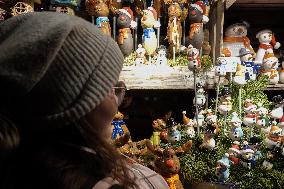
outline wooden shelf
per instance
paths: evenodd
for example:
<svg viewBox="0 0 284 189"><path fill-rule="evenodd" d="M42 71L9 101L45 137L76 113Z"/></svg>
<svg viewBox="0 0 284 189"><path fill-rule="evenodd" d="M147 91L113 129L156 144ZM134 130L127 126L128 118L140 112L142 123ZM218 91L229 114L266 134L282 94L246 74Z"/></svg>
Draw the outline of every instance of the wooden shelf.
<svg viewBox="0 0 284 189"><path fill-rule="evenodd" d="M236 0L234 4L234 6L240 7L244 7L259 8L270 8L268 7L283 8L284 6L284 1L282 0Z"/></svg>
<svg viewBox="0 0 284 189"><path fill-rule="evenodd" d="M119 79L124 81L128 89L132 89L151 90L155 89L156 90L165 90L163 89L172 90L194 90L194 83L193 72L188 70L187 66L169 67L159 67L152 65L154 66L124 66ZM217 79L214 75L214 70L203 75L197 75L197 82L206 83L207 89L214 89L215 87L213 82L217 83ZM284 84L279 84L273 85L269 85L267 90L284 90Z"/></svg>

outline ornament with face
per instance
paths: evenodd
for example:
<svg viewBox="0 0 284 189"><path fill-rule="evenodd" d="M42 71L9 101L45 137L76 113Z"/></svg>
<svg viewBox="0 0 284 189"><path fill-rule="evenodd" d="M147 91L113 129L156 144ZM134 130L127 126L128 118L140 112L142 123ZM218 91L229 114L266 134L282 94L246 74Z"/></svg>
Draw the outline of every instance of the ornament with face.
<svg viewBox="0 0 284 189"><path fill-rule="evenodd" d="M232 115L232 117L230 121L231 129L230 134L230 138L234 141L238 141L242 138L244 134L242 129L241 126L242 122L239 118L237 113L235 112L233 112Z"/></svg>
<svg viewBox="0 0 284 189"><path fill-rule="evenodd" d="M131 54L133 50L133 39L131 31L131 23L133 23L132 18L133 20L133 14L130 8L128 7L123 7L123 8L118 10L117 15L118 13L117 22L117 26L119 30L119 33L117 41L120 48L124 56L127 56Z"/></svg>
<svg viewBox="0 0 284 189"><path fill-rule="evenodd" d="M247 33L249 26L250 25L246 22L244 20L243 22L239 22L232 24L225 29L225 36L223 40L224 42L223 44L223 48L228 50L230 51L230 55L235 57L239 56L239 52L241 48L244 48L249 49L250 52L254 55L255 53L250 43L250 41L248 37L247 38Z"/></svg>
<svg viewBox="0 0 284 189"><path fill-rule="evenodd" d="M160 46L158 50L157 56L156 65L161 66L167 66L167 56L166 58L167 54L167 51L165 46Z"/></svg>
<svg viewBox="0 0 284 189"><path fill-rule="evenodd" d="M194 122L193 120L188 118L186 115L186 111L184 111L182 112L183 116L183 123L185 126L185 132L190 136L188 137L193 138L195 137Z"/></svg>
<svg viewBox="0 0 284 189"><path fill-rule="evenodd" d="M253 126L257 121L258 117L256 113L257 106L253 104L252 100L250 99L246 99L245 102L244 108L245 112L244 119L243 118L243 123L247 126Z"/></svg>
<svg viewBox="0 0 284 189"><path fill-rule="evenodd" d="M262 75L268 76L270 85L271 84L277 84L279 81L279 74L277 69L278 69L279 62L277 57L270 55L265 55L263 61L263 66L262 64L263 69L262 71Z"/></svg>
<svg viewBox="0 0 284 189"><path fill-rule="evenodd" d="M231 95L230 89L228 87L224 87L221 93L220 102L220 103L218 107L218 111L223 115L224 115L231 111L232 110Z"/></svg>
<svg viewBox="0 0 284 189"><path fill-rule="evenodd" d="M272 49L278 49L281 45L278 41L277 43L274 35L272 31L268 29L267 29L259 31L256 35L257 40L258 39L260 44L255 59L255 63L258 64L262 64L264 59L264 56L268 54L271 54L273 57L274 55L274 50Z"/></svg>
<svg viewBox="0 0 284 189"><path fill-rule="evenodd" d="M231 149L230 147L228 151L229 157L229 158L234 165L239 164L240 160L239 158L240 154L240 150L239 145L241 144L237 141L234 141L231 147Z"/></svg>
<svg viewBox="0 0 284 189"><path fill-rule="evenodd" d="M206 102L206 98L204 94L205 92L203 88L200 84L197 84L197 89L196 93L197 93L193 100L193 104L198 106L198 107L202 107ZM196 101L196 105L195 102L195 100ZM196 100L195 99L196 97Z"/></svg>
<svg viewBox="0 0 284 189"><path fill-rule="evenodd" d="M266 138L265 138L264 142L267 148L271 150L276 147L280 147L280 146L283 141L282 129L277 126L277 122L275 121L273 121L271 127L270 131Z"/></svg>
<svg viewBox="0 0 284 189"><path fill-rule="evenodd" d="M188 68L191 70L197 70L201 69L201 60L199 50L195 48L191 45L189 45L187 49Z"/></svg>
<svg viewBox="0 0 284 189"><path fill-rule="evenodd" d="M253 62L253 56L251 52L247 49L245 48L241 48L240 51L240 55L239 55L242 65L246 67L245 74L245 79L248 80L256 80L256 68Z"/></svg>
<svg viewBox="0 0 284 189"><path fill-rule="evenodd" d="M192 141L190 140L184 144L176 149L169 147L163 150L163 149L158 148L154 148L154 147L149 140L146 144L148 148L155 156L155 158L153 164L154 170L163 176L167 182L170 188L183 189L183 186L180 180L178 175L180 168L180 162L178 156L182 155L182 154L187 152L192 146Z"/></svg>
<svg viewBox="0 0 284 189"><path fill-rule="evenodd" d="M240 163L245 167L250 169L254 167L256 164L256 162L254 158L254 151L249 147L251 146L249 146L247 141L244 141L243 144L243 149L241 151L241 159Z"/></svg>
<svg viewBox="0 0 284 189"><path fill-rule="evenodd" d="M275 105L271 112L270 111L270 116L275 119L281 119L283 116L283 111L284 101L281 95L276 95L278 96L274 96L272 99Z"/></svg>
<svg viewBox="0 0 284 189"><path fill-rule="evenodd" d="M215 174L217 177L219 182L224 182L228 180L230 174L229 170L231 162L230 161L228 158L229 158L229 154L228 153L224 153L226 154L219 160L217 162Z"/></svg>
<svg viewBox="0 0 284 189"><path fill-rule="evenodd" d="M152 122L152 126L154 130L150 140L151 140L152 144L155 146L159 146L160 144L160 136L161 132L165 130L166 128L166 123L161 119L157 119Z"/></svg>

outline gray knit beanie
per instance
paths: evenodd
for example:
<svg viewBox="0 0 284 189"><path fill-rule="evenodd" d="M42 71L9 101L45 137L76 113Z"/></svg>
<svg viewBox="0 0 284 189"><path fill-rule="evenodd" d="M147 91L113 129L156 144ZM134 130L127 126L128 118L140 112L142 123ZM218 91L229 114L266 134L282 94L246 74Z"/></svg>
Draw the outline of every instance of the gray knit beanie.
<svg viewBox="0 0 284 189"><path fill-rule="evenodd" d="M0 106L27 120L43 120L57 124L68 124L79 119L95 108L106 96L118 79L123 63L123 57L117 44L109 37L100 32L94 25L80 18L63 14L51 12L43 12L39 13L29 13L11 18L0 24Z"/></svg>

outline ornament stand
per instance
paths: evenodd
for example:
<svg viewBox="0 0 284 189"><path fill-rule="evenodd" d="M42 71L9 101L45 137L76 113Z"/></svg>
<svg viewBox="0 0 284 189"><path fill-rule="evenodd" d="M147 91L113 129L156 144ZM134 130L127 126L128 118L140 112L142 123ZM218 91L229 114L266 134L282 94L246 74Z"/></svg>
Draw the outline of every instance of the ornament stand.
<svg viewBox="0 0 284 189"><path fill-rule="evenodd" d="M197 104L197 100L196 96L197 98L197 94L196 79L196 71L194 68L193 72L194 78L194 86L195 100L195 105L196 115L195 115L197 127L197 133L199 136L200 132L200 128L198 122L199 111L198 108Z"/></svg>
<svg viewBox="0 0 284 189"><path fill-rule="evenodd" d="M239 110L239 115L243 114L242 113L242 88L240 85L239 92L239 100L238 104Z"/></svg>
<svg viewBox="0 0 284 189"><path fill-rule="evenodd" d="M215 108L215 112L214 110L215 115L217 115L218 105L219 98L220 86L220 76L218 76L218 81L217 86L216 97Z"/></svg>
<svg viewBox="0 0 284 189"><path fill-rule="evenodd" d="M113 19L113 27L112 25L113 29L113 39L116 40L116 16L114 16Z"/></svg>

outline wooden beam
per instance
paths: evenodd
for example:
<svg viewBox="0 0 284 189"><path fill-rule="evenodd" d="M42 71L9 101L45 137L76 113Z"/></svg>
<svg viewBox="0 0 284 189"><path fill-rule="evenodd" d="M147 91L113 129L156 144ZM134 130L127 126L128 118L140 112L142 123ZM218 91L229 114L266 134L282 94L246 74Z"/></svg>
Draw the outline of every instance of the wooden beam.
<svg viewBox="0 0 284 189"><path fill-rule="evenodd" d="M231 7L236 1L237 0L226 0L225 3L225 8L227 9Z"/></svg>
<svg viewBox="0 0 284 189"><path fill-rule="evenodd" d="M215 45L216 51L216 57L214 58L218 58L221 54L221 52L223 45L223 31L224 19L225 5L225 1L223 0L219 0L217 4L216 11L217 11L216 28L216 47Z"/></svg>

